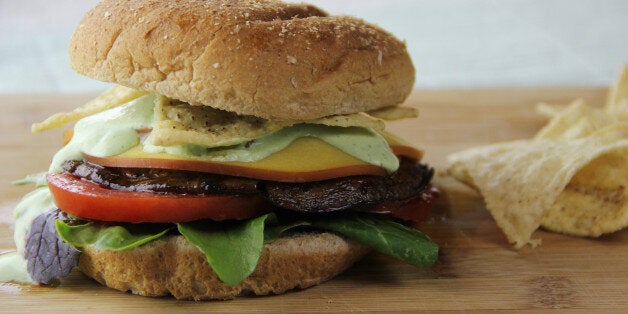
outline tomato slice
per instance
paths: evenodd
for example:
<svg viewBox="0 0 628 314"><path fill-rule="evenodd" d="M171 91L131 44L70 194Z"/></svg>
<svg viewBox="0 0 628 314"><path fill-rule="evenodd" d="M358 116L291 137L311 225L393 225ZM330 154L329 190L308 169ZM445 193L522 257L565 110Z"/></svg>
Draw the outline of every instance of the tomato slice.
<svg viewBox="0 0 628 314"><path fill-rule="evenodd" d="M270 209L270 205L260 196L211 195L207 196L175 195L166 195L141 192L135 192L112 190L101 187L94 183L80 179L68 173L52 173L47 175L48 184L57 206L63 211L75 216L94 220L139 223L145 222L160 223L184 222L202 219L211 219L219 221L230 219L246 219L256 217L265 213Z"/></svg>
<svg viewBox="0 0 628 314"><path fill-rule="evenodd" d="M385 214L389 214L393 217L407 221L420 222L426 221L430 217L434 205L440 194L439 190L432 186L428 186L426 191L422 193L422 195L406 202L385 202L376 206L371 212Z"/></svg>

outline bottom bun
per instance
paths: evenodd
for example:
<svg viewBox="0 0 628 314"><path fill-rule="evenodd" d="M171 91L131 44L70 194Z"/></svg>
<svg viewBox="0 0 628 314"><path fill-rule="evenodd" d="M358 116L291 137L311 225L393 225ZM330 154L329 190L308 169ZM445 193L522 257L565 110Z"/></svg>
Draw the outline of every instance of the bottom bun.
<svg viewBox="0 0 628 314"><path fill-rule="evenodd" d="M83 273L102 284L115 289L145 296L162 296L171 295L178 299L208 300L213 299L230 299L243 295L256 295L279 294L294 288L306 288L327 280L344 271L369 252L369 248L352 240L330 233L303 233L281 238L269 244L265 244L256 269L247 279L235 286L231 286L221 281L213 271L207 261L205 255L182 236L168 236L134 249L123 251L102 251L86 247L81 255L79 266Z"/></svg>

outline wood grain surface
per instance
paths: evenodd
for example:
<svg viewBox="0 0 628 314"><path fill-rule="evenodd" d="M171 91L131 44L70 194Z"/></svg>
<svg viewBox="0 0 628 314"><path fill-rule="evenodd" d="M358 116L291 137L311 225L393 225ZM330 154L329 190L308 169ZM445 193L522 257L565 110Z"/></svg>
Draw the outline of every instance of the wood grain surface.
<svg viewBox="0 0 628 314"><path fill-rule="evenodd" d="M146 298L103 288L76 271L56 288L0 284L0 312L58 312L72 310L84 312L241 312L404 311L427 310L500 310L506 312L517 310L563 309L570 312L611 311L628 311L628 231L624 230L598 239L576 238L537 230L536 236L543 238L543 244L535 249L514 250L507 242L486 210L478 194L452 179L441 174L434 180L443 192L432 218L427 222L417 226L442 246L439 261L431 269L417 269L378 254L370 255L344 274L322 285L277 296L243 298L224 302L201 302L179 301L169 298ZM544 118L534 112L536 102L566 103L576 98L583 98L594 104L602 104L607 90L599 88L562 89L465 90L415 91L409 100L409 105L420 107L421 117L417 120L407 120L389 124L389 128L426 151L426 161L443 172L446 154L472 146L507 140L530 137L545 123ZM0 187L0 252L13 249L11 222L11 211L21 195L31 187L13 187L10 182L27 174L45 170L52 155L61 144L60 130L31 135L29 125L59 111L71 109L89 99L91 95L0 95Z"/></svg>

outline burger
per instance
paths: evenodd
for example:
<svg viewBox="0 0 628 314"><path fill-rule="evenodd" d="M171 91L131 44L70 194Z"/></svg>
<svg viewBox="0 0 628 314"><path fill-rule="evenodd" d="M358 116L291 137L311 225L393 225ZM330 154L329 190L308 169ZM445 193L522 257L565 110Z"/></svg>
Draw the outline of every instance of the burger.
<svg viewBox="0 0 628 314"><path fill-rule="evenodd" d="M425 218L438 192L429 184L434 170L420 162L423 153L385 130L383 121L416 116L415 109L400 106L412 89L415 71L404 44L382 29L350 16L330 16L314 6L270 1L200 1L103 0L85 16L72 37L69 50L72 67L83 75L117 85L73 112L56 114L33 128L38 131L77 121L64 135L66 144L54 157L48 173L25 180L38 182L38 189L24 197L16 209L16 254L11 257L26 274L27 281L42 284L56 283L77 266L84 274L111 288L147 296L171 295L179 299L228 299L243 295L278 294L315 285L344 271L372 249L419 267L428 267L437 259L438 245L407 223Z"/></svg>

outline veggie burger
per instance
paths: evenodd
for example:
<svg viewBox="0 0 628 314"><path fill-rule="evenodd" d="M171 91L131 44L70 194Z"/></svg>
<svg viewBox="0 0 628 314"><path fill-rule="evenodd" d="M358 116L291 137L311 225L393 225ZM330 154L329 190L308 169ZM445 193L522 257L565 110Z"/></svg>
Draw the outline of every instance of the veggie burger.
<svg viewBox="0 0 628 314"><path fill-rule="evenodd" d="M111 288L148 296L172 295L181 299L228 299L247 294L276 294L317 284L342 272L373 249L418 267L428 267L436 260L438 248L428 237L403 223L424 219L437 193L429 184L434 170L419 162L423 153L385 131L383 121L417 116L414 108L396 106L404 101L414 84L414 69L404 44L382 29L355 18L330 16L314 6L273 1L199 1L103 0L84 17L70 41L71 66L81 74L118 85L73 112L57 114L33 126L35 132L77 121L65 134L66 144L54 157L48 173L24 181L37 181L39 186L16 207L16 255L1 257L15 262L15 279L42 284L56 283L76 266L86 275Z"/></svg>

